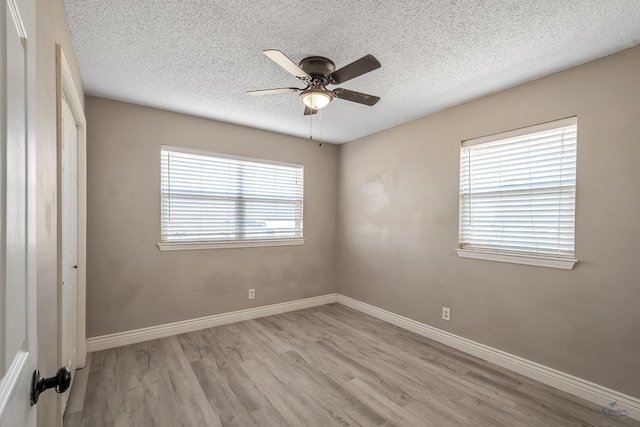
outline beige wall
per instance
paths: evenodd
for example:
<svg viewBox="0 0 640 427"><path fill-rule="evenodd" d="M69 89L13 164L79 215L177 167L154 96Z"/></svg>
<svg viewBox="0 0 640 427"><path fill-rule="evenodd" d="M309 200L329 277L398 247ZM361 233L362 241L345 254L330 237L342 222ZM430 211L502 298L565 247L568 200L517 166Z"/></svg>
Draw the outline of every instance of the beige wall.
<svg viewBox="0 0 640 427"><path fill-rule="evenodd" d="M38 366L43 375L53 375L58 368L57 291L57 193L56 186L57 164L56 77L56 44L61 45L72 72L79 93L83 102L82 81L79 72L61 0L38 0L36 4L36 17L37 23L36 38L36 130L37 150L36 154L37 194L36 208L37 222L37 256ZM58 395L51 392L42 395L38 404L38 426L55 426Z"/></svg>
<svg viewBox="0 0 640 427"><path fill-rule="evenodd" d="M87 97L88 239L87 260L87 336L91 337L331 293L336 291L335 262L335 225L338 147L268 132L95 97ZM156 245L160 237L160 148L162 144L282 161L305 163L304 235L307 242L301 246L246 248L161 252ZM256 288L256 300L247 299L248 288Z"/></svg>
<svg viewBox="0 0 640 427"><path fill-rule="evenodd" d="M340 147L338 235L338 292L427 324L629 394L640 397L640 197L640 45L621 53L450 109L344 145ZM574 115L578 116L578 168L576 228L576 254L580 264L570 271L458 258L455 251L458 235L459 144L462 140ZM441 306L451 307L452 322L441 321Z"/></svg>

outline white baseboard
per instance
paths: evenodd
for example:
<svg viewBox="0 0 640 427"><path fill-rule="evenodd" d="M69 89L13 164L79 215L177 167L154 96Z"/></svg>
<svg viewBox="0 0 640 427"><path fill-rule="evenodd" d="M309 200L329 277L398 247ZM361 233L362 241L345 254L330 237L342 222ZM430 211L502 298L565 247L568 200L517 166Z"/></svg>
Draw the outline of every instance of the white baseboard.
<svg viewBox="0 0 640 427"><path fill-rule="evenodd" d="M103 350L184 333L232 323L288 312L336 302L336 294L325 295L242 310L155 326L117 333L95 337L87 338L87 348L89 352Z"/></svg>
<svg viewBox="0 0 640 427"><path fill-rule="evenodd" d="M415 333L508 369L599 405L604 408L613 402L618 401L615 409L622 413L626 413L631 418L640 420L640 399L619 392L522 358L467 339L359 301L343 295L337 294L337 302L344 305Z"/></svg>

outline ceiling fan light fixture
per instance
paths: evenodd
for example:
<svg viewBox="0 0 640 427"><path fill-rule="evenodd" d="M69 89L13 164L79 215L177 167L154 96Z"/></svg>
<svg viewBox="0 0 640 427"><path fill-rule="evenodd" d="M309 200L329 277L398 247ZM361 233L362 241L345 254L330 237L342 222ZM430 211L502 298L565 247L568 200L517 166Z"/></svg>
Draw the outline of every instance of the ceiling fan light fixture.
<svg viewBox="0 0 640 427"><path fill-rule="evenodd" d="M308 107L312 109L320 109L326 107L333 99L333 94L329 91L325 89L313 89L304 91L299 95L303 103Z"/></svg>

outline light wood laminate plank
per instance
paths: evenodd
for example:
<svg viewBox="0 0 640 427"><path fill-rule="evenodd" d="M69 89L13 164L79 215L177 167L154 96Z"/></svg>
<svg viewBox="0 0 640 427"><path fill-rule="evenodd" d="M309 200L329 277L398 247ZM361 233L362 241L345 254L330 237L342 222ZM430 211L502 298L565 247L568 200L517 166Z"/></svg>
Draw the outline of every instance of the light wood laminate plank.
<svg viewBox="0 0 640 427"><path fill-rule="evenodd" d="M455 426L563 426L640 426L640 422L624 417L606 417L599 406L338 304L321 306L92 353L84 372L86 383L79 381L64 419L64 427L169 426L293 426L435 426L440 427Z"/></svg>

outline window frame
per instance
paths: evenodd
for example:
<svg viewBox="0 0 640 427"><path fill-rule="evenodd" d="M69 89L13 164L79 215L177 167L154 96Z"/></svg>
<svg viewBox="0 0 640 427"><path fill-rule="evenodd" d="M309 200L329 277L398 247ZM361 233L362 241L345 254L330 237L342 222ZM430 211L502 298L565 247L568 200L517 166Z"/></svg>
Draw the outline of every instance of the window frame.
<svg viewBox="0 0 640 427"><path fill-rule="evenodd" d="M216 152L165 145L161 145L160 152L160 184L159 188L160 204L160 229L161 240L156 244L161 251L171 251L192 250L215 249L262 247L293 246L303 245L305 243L304 232L304 164L271 160ZM302 225L300 230L302 234L301 237L267 239L248 239L226 240L194 241L162 241L162 224L163 220L162 201L163 196L162 189L162 151L173 152L205 156L223 159L228 159L256 163L297 168L301 169L302 183L302 202L300 207L302 214L301 220Z"/></svg>
<svg viewBox="0 0 640 427"><path fill-rule="evenodd" d="M458 188L459 194L458 217L458 245L455 250L460 258L465 258L527 265L571 270L578 261L575 257L575 236L576 200L574 196L574 230L573 253L567 256L559 255L529 253L509 250L463 247L462 238L462 228L461 213L463 208L461 190L463 184L461 177ZM458 172L460 177L463 169L462 160L462 152L466 147L477 146L511 138L527 135L572 125L577 125L577 116L574 116L508 131L462 141L460 145L459 166Z"/></svg>

